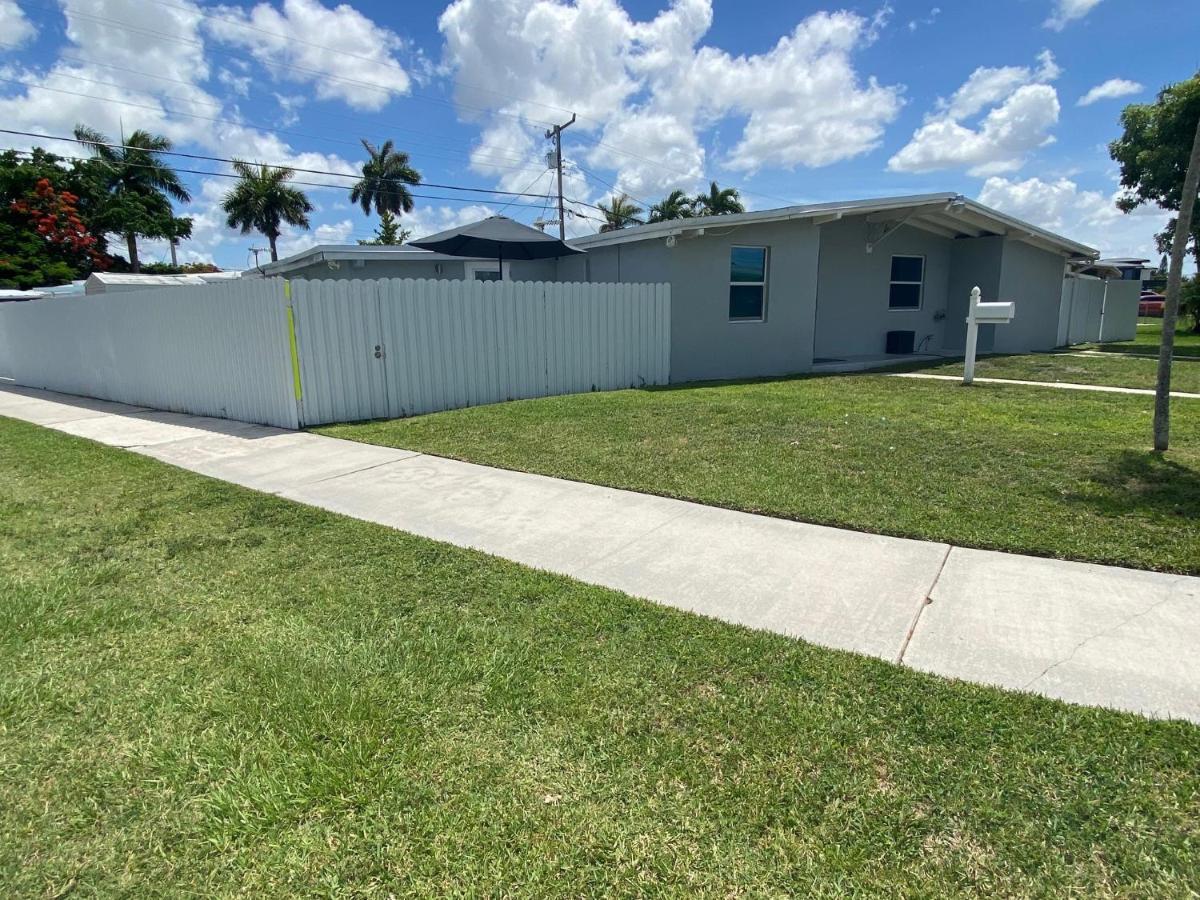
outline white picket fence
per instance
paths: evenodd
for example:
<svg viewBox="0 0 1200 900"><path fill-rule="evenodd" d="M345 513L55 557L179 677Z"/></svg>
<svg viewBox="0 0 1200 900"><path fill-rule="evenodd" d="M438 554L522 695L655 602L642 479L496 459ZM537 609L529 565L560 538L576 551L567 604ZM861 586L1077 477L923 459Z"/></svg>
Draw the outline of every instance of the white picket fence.
<svg viewBox="0 0 1200 900"><path fill-rule="evenodd" d="M403 416L507 400L667 383L669 379L670 298L669 285L399 280L285 282L273 279L130 293L0 304L0 373L20 384L158 408L291 427L332 422Z"/></svg>

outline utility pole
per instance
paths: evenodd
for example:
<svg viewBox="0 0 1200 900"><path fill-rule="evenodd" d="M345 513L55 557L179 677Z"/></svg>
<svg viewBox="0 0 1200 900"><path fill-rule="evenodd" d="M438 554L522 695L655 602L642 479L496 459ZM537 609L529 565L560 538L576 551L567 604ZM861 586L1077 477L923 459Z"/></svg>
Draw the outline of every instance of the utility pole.
<svg viewBox="0 0 1200 900"><path fill-rule="evenodd" d="M555 143L555 163L557 170L558 209L560 239L565 241L565 215L563 195L563 163L561 145L561 132L576 121L576 115L572 114L571 120L561 125L554 125L545 135L547 139L553 139Z"/></svg>

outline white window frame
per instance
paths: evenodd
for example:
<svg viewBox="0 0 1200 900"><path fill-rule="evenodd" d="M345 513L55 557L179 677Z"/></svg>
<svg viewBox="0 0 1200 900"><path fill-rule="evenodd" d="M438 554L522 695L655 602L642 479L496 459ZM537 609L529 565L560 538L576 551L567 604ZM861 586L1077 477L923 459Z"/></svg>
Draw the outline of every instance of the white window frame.
<svg viewBox="0 0 1200 900"><path fill-rule="evenodd" d="M768 287L770 268L770 245L730 245L728 261L729 271L727 298L727 316L730 324L754 324L766 322L767 318L768 297L769 291ZM732 260L733 252L738 249L759 250L764 251L763 282L736 282L732 280ZM745 287L762 287L762 309L761 314L758 318L742 317L734 317L730 314L729 307L730 294L734 286Z"/></svg>
<svg viewBox="0 0 1200 900"><path fill-rule="evenodd" d="M464 280L475 282L475 273L480 272L497 271L497 264L495 261L464 261ZM502 263L501 276L501 281L511 281L510 262L506 261Z"/></svg>
<svg viewBox="0 0 1200 900"><path fill-rule="evenodd" d="M917 312L923 310L924 294L924 277L927 273L926 271L927 259L925 255L909 253L892 254L889 260L889 283L888 312ZM921 269L922 277L920 281L897 281L891 279L892 264L896 258L920 259L922 264ZM896 285L912 285L913 283L919 286L918 305L914 307L900 306L902 307L891 306L891 286Z"/></svg>

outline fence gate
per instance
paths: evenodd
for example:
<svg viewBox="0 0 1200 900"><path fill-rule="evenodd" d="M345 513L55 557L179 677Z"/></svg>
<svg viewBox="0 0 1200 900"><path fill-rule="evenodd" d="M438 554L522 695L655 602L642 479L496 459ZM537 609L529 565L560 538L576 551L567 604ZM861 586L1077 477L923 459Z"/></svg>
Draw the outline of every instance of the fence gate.
<svg viewBox="0 0 1200 900"><path fill-rule="evenodd" d="M300 419L302 425L389 417L386 364L389 349L382 338L379 281L299 280L290 285L301 384Z"/></svg>
<svg viewBox="0 0 1200 900"><path fill-rule="evenodd" d="M669 375L670 286L659 284L602 284L381 279L366 281L295 281L291 287L300 380L299 414L302 425L405 416L508 400L667 383Z"/></svg>

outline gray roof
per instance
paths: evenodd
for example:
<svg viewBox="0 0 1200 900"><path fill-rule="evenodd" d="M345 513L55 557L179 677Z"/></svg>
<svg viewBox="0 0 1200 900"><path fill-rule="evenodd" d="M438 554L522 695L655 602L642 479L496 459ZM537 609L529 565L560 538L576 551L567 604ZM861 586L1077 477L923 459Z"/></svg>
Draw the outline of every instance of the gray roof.
<svg viewBox="0 0 1200 900"><path fill-rule="evenodd" d="M584 249L661 238L711 228L806 219L822 224L852 215L878 215L882 220L905 223L949 238L1003 235L1073 257L1096 258L1100 251L1020 220L955 193L937 193L861 200L817 203L714 217L679 219L643 225L573 239L572 243Z"/></svg>

